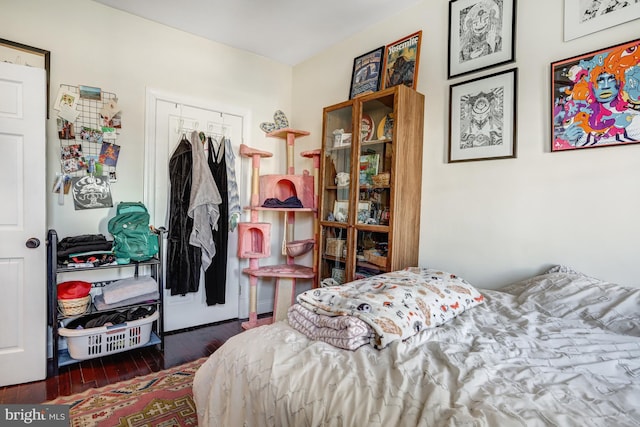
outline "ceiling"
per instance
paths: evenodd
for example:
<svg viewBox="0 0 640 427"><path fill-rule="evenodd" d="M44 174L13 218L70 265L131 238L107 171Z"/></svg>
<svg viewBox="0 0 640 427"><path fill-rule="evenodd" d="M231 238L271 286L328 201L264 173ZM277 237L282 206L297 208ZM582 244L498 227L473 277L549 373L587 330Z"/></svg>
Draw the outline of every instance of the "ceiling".
<svg viewBox="0 0 640 427"><path fill-rule="evenodd" d="M252 52L288 65L295 65L360 31L383 21L392 15L420 2L422 0L180 0L93 0L105 5L236 48Z"/></svg>

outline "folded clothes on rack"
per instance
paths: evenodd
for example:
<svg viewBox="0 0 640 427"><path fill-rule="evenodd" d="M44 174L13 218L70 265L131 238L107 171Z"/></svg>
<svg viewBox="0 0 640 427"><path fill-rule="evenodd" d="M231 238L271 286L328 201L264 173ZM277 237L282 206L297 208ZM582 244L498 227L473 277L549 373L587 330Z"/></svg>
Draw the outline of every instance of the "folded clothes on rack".
<svg viewBox="0 0 640 427"><path fill-rule="evenodd" d="M73 261L70 256L92 252L110 252L112 249L112 241L108 241L103 234L84 234L86 235L73 236L67 237L59 241L57 245L57 263L63 265Z"/></svg>
<svg viewBox="0 0 640 427"><path fill-rule="evenodd" d="M119 280L104 287L102 291L102 295L106 304L113 304L132 298L147 294L158 290L157 282L151 276L138 276Z"/></svg>
<svg viewBox="0 0 640 427"><path fill-rule="evenodd" d="M149 301L155 301L159 299L159 293L156 289L156 291L142 295L120 301L116 303L110 304L105 303L103 295L99 294L94 297L93 302L96 309L102 311L118 308L130 305L137 304Z"/></svg>

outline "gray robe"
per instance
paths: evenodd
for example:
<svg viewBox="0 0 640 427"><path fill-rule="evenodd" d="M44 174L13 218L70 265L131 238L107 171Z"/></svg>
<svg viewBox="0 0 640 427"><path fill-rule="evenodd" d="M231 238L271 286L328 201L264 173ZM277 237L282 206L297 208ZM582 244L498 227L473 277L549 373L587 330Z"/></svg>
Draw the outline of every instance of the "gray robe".
<svg viewBox="0 0 640 427"><path fill-rule="evenodd" d="M218 227L218 220L220 215L219 206L222 200L208 165L203 145L200 140L198 132L194 131L191 139L193 163L192 170L192 182L188 214L193 220L193 226L189 241L192 246L200 247L202 251L201 257L203 271L207 270L216 252L212 231Z"/></svg>

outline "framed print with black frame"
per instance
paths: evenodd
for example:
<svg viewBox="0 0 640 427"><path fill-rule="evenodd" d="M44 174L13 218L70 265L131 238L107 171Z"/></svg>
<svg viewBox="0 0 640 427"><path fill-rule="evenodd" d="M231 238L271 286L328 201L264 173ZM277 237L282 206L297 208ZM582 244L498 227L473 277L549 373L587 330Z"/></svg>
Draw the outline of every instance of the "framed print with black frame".
<svg viewBox="0 0 640 427"><path fill-rule="evenodd" d="M551 152L629 144L640 142L640 39L551 63L551 109Z"/></svg>
<svg viewBox="0 0 640 427"><path fill-rule="evenodd" d="M0 39L0 61L21 65L29 66L44 69L46 77L46 118L49 119L50 89L50 51L30 46L4 39Z"/></svg>
<svg viewBox="0 0 640 427"><path fill-rule="evenodd" d="M448 79L481 70L515 61L516 0L451 0L449 4L448 69Z"/></svg>
<svg viewBox="0 0 640 427"><path fill-rule="evenodd" d="M385 46L380 47L355 58L354 61L350 87L349 100L359 95L376 92L381 88L382 69L384 58Z"/></svg>
<svg viewBox="0 0 640 427"><path fill-rule="evenodd" d="M450 89L449 118L449 163L479 160L516 158L517 89L517 69L515 68L451 85Z"/></svg>
<svg viewBox="0 0 640 427"><path fill-rule="evenodd" d="M564 41L568 41L630 21L640 18L640 4L637 0L633 1L595 1L573 0L564 0Z"/></svg>
<svg viewBox="0 0 640 427"><path fill-rule="evenodd" d="M383 88L387 88L403 84L413 89L417 89L417 83L419 67L421 41L422 31L420 30L386 46L384 64L384 77Z"/></svg>

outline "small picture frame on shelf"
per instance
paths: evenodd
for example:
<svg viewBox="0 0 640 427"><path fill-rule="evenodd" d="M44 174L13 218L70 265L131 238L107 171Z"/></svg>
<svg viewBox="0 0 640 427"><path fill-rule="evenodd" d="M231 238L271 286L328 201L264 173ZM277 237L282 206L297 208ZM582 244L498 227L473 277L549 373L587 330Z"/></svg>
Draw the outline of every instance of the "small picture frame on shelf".
<svg viewBox="0 0 640 427"><path fill-rule="evenodd" d="M344 201L336 200L334 203L333 215L336 221L341 222L346 222L348 217L349 203L348 201Z"/></svg>
<svg viewBox="0 0 640 427"><path fill-rule="evenodd" d="M352 134L350 133L346 133L341 129L340 129L333 132L333 146L334 148L341 147L350 146L352 141Z"/></svg>
<svg viewBox="0 0 640 427"><path fill-rule="evenodd" d="M340 268L332 268L332 279L336 281L339 284L343 284L345 281L345 270Z"/></svg>
<svg viewBox="0 0 640 427"><path fill-rule="evenodd" d="M376 153L377 154L368 154L360 156L359 173L359 181L360 185L370 186L373 185L373 176L378 174L378 171L380 155Z"/></svg>
<svg viewBox="0 0 640 427"><path fill-rule="evenodd" d="M371 201L359 201L358 203L357 218L357 222L361 224L366 224L371 217Z"/></svg>

